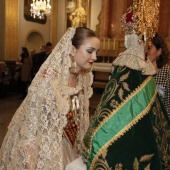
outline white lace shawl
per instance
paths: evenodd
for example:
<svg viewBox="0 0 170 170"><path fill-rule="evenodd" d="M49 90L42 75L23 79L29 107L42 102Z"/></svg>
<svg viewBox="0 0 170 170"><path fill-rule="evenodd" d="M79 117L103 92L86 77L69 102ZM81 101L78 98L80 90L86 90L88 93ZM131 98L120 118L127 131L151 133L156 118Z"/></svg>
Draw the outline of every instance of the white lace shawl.
<svg viewBox="0 0 170 170"><path fill-rule="evenodd" d="M144 75L154 75L156 72L150 60L145 60L144 45L143 43L139 43L138 41L138 37L135 33L133 34L125 35L125 46L127 49L122 53L120 53L118 57L114 60L113 65L125 66L132 69L137 70L141 70L141 73Z"/></svg>
<svg viewBox="0 0 170 170"><path fill-rule="evenodd" d="M66 115L70 108L68 100L69 96L73 94L78 94L80 105L80 128L78 133L77 142L74 148L73 147L74 152L81 151L80 143L86 131L89 124L89 99L92 94L92 89L91 87L93 78L91 72L86 75L78 75L78 84L77 88L69 88L68 86L69 69L71 61L69 56L71 44L71 40L76 30L70 27L54 49L52 53L45 62L40 69L29 88L27 97L25 99L17 110L8 128L8 131L4 139L0 152L0 170L27 170L25 169L34 170L64 170L64 162L68 163L70 162L65 161L67 155L63 155L63 129L67 122Z"/></svg>

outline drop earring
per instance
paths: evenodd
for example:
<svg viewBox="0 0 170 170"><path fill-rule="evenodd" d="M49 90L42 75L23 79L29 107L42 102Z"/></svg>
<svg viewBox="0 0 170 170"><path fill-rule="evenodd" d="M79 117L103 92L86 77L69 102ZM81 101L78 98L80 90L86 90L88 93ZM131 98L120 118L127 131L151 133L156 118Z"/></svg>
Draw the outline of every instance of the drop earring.
<svg viewBox="0 0 170 170"><path fill-rule="evenodd" d="M76 62L75 62L73 57L70 53L71 62L71 66L69 68L69 72L72 74L77 75Z"/></svg>

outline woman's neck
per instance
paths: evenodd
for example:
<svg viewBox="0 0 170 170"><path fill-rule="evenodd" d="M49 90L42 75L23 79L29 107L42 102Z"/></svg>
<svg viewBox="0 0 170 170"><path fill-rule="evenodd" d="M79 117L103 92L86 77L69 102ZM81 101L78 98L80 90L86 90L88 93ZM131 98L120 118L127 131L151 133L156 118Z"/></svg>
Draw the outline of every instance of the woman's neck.
<svg viewBox="0 0 170 170"><path fill-rule="evenodd" d="M156 71L156 73L158 73L160 69L157 67L157 65L156 60L153 62L152 63Z"/></svg>
<svg viewBox="0 0 170 170"><path fill-rule="evenodd" d="M77 85L77 76L73 74L70 74L68 84L69 87L74 87L74 89Z"/></svg>

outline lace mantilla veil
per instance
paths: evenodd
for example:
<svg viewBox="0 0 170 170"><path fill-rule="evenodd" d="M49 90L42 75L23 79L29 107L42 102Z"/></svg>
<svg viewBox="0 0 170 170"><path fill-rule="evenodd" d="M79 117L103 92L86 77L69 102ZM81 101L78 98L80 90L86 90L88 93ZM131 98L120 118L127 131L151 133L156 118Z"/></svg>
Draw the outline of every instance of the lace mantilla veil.
<svg viewBox="0 0 170 170"><path fill-rule="evenodd" d="M67 160L67 154L64 156L63 147L63 128L66 126L67 120L66 116L70 108L68 100L71 95L77 94L79 99L80 107L79 115L80 119L80 127L77 136L77 140L73 149L76 152L81 152L81 140L89 125L89 99L92 94L92 88L91 88L93 77L91 71L85 75L78 75L78 84L76 88L72 88L68 87L69 69L71 62L70 56L69 56L72 44L71 40L75 33L75 28L69 28L56 46L53 51L44 63L30 85L27 96L15 113L8 127L8 131L4 139L0 152L0 170L27 170L25 169L34 170L64 170L64 162L68 163L73 160Z"/></svg>
<svg viewBox="0 0 170 170"><path fill-rule="evenodd" d="M124 66L125 66L132 69L136 70L140 70L143 75L152 75L156 74L156 70L154 69L153 65L149 60L145 60L145 56L144 45L142 42L140 43L139 44L138 37L134 32L133 34L125 35L125 40L124 42L126 49L124 52L120 53L118 57L117 57L113 63L113 70L115 65Z"/></svg>

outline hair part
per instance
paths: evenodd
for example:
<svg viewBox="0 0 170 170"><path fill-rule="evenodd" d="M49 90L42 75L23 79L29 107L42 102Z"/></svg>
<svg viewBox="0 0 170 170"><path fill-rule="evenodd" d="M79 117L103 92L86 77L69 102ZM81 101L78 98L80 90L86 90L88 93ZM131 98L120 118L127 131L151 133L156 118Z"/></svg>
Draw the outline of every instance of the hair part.
<svg viewBox="0 0 170 170"><path fill-rule="evenodd" d="M92 30L86 27L77 27L75 33L74 37L72 39L72 45L77 49L83 44L85 39L93 37L97 37L95 32Z"/></svg>

